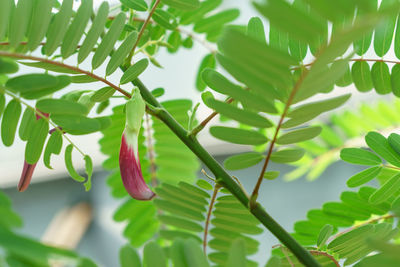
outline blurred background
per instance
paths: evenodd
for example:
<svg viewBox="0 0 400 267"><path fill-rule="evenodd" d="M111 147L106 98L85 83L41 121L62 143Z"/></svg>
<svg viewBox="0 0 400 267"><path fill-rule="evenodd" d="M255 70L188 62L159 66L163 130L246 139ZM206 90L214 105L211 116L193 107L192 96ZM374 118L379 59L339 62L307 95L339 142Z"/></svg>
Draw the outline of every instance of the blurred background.
<svg viewBox="0 0 400 267"><path fill-rule="evenodd" d="M63 219L60 213L81 203L86 203L90 206L78 206L77 218L80 218L81 225L71 225L72 229L76 228L79 239L75 241L81 254L92 258L103 266L118 266L118 250L126 242L122 236L123 224L113 222L112 217L120 202L112 198L106 183L107 173L102 170L101 163L105 158L99 151L98 141L101 135L95 134L84 137L72 136L73 141L86 153L90 154L96 167L93 179L93 188L86 193L83 186L68 178L62 157L53 157L52 162L54 170L49 170L39 163L32 180L32 184L26 192L19 193L16 188L23 165L24 151L24 143L18 142L9 149L0 144L0 186L11 199L15 210L23 217L25 224L21 232L39 239L46 239L52 233L53 225ZM267 181L263 184L259 200L271 215L289 231L293 231L293 222L304 218L308 209L319 208L323 202L339 200L339 193L346 189L345 180L362 169L342 162L337 162L326 169L318 180L310 182L302 178L292 182L286 182L279 178L273 181ZM196 103L200 101L200 94L196 91L194 83L200 61L208 51L196 42L191 50L182 49L176 54L169 54L162 48L157 58L164 68L149 67L141 77L143 82L151 89L163 87L166 92L162 99L187 98ZM242 146L233 146L214 139L204 130L200 136L200 141L221 162L230 155L250 149ZM375 93L361 94L351 87L336 89L331 95L337 95L353 91L352 99L341 109L354 108L359 101L375 102L379 97ZM262 263L266 262L272 246L279 243L267 230L261 235L257 237L261 243L259 252L251 258ZM246 24L249 18L257 14L248 0L237 0L235 1L225 1L221 8L233 7L241 9L241 16L235 23ZM243 184L249 192L256 182L261 166L257 165L245 170L232 172ZM271 165L271 169L279 170L284 174L294 168L290 166L280 165ZM209 109L200 104L198 118L202 119L209 114ZM84 69L90 69L89 58L80 67ZM83 167L82 162L77 160L74 165L79 169ZM22 71L28 73L36 70L24 67ZM107 0L113 5L119 1ZM101 0L94 0L97 7ZM99 86L94 83L86 86ZM74 85L76 89L83 85ZM120 76L116 73L111 78ZM205 177L200 172L198 177ZM394 56L389 53L386 57Z"/></svg>

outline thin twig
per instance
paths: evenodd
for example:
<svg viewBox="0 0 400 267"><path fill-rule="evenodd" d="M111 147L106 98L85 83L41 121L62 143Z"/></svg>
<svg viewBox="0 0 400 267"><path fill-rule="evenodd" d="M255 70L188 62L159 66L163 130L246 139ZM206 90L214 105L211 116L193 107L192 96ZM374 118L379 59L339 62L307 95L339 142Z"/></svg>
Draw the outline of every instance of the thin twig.
<svg viewBox="0 0 400 267"><path fill-rule="evenodd" d="M250 199L250 209L254 208L255 207L256 199L258 196L258 192L261 184L263 180L263 177L268 165L274 146L277 139L278 134L284 119L286 116L288 112L289 108L293 101L296 94L300 88L301 85L308 73L308 69L305 69L302 73L300 77L294 86L293 90L292 90L286 103L284 109L277 126L272 140L271 140L267 155L259 177L257 182Z"/></svg>
<svg viewBox="0 0 400 267"><path fill-rule="evenodd" d="M338 267L340 267L340 265L338 261L334 258L335 257L326 252L315 250L309 250L309 252L313 255L321 255L327 257Z"/></svg>
<svg viewBox="0 0 400 267"><path fill-rule="evenodd" d="M143 34L145 29L148 24L158 5L160 4L161 0L156 0L156 1L153 6L148 15L148 16L144 22L139 33L136 41L127 59L127 62L130 64L136 48Z"/></svg>
<svg viewBox="0 0 400 267"><path fill-rule="evenodd" d="M0 56L15 58L32 60L37 61L43 62L71 70L84 74L104 83L111 87L117 91L118 91L130 99L131 95L130 94L111 82L91 72L84 70L81 69L77 67L69 65L59 62L47 59L34 56L27 55L16 53L11 53L3 51L0 51Z"/></svg>
<svg viewBox="0 0 400 267"><path fill-rule="evenodd" d="M206 254L207 244L208 231L209 227L212 210L216 199L217 194L221 186L219 184L215 184L213 193L209 206L207 216L205 223L205 226L203 238L203 250L204 254Z"/></svg>

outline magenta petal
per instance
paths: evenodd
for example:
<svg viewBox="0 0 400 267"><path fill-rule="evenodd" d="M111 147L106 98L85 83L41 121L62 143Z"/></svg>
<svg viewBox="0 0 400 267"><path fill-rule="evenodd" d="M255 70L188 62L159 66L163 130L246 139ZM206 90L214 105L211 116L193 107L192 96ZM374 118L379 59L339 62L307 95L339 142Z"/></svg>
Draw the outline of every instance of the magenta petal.
<svg viewBox="0 0 400 267"><path fill-rule="evenodd" d="M124 186L127 191L134 199L141 200L150 200L156 195L150 189L144 181L141 169L138 152L134 148L126 139L127 138L125 132L123 133L122 138L119 159L120 171L122 179ZM133 140L133 142L137 142L137 140Z"/></svg>
<svg viewBox="0 0 400 267"><path fill-rule="evenodd" d="M28 164L25 160L23 169L18 186L18 191L22 192L26 190L28 187L30 183L33 173L34 170L36 166L36 164Z"/></svg>

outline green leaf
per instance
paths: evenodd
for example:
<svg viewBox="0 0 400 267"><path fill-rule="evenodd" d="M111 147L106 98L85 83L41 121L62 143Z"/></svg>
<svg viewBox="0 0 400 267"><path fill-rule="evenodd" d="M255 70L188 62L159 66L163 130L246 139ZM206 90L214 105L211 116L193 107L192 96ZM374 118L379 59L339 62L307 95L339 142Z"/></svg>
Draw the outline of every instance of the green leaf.
<svg viewBox="0 0 400 267"><path fill-rule="evenodd" d="M200 247L198 242L196 240L192 239L186 239L184 242L184 248L183 248L186 261L187 262L189 263L191 267L211 267L209 266L207 258L204 253Z"/></svg>
<svg viewBox="0 0 400 267"><path fill-rule="evenodd" d="M392 90L391 85L390 74L388 66L383 62L375 62L372 67L371 71L372 79L373 84L377 93L380 94L389 94Z"/></svg>
<svg viewBox="0 0 400 267"><path fill-rule="evenodd" d="M143 254L143 257L144 267L166 267L167 265L167 260L163 250L162 249L156 242L152 241L151 241L144 246Z"/></svg>
<svg viewBox="0 0 400 267"><path fill-rule="evenodd" d="M44 163L47 168L52 169L51 165L50 164L51 155L53 154L58 155L60 154L62 147L62 135L59 130L58 132L57 130L52 133L47 143L44 153L43 159Z"/></svg>
<svg viewBox="0 0 400 267"><path fill-rule="evenodd" d="M372 39L373 31L369 31L371 32L367 33L361 38L353 43L354 49L357 55L362 56L366 53L369 48L371 44ZM362 11L361 10L357 10L357 17L360 18L364 15ZM371 0L376 3L377 1L375 0ZM375 8L376 10L376 5Z"/></svg>
<svg viewBox="0 0 400 267"><path fill-rule="evenodd" d="M362 226L361 226L339 236L332 241L328 244L328 249L338 249L341 247L346 246L346 244L350 244L353 243L358 240L362 239L366 237L373 232L374 228L374 226L370 224Z"/></svg>
<svg viewBox="0 0 400 267"><path fill-rule="evenodd" d="M133 65L128 68L124 73L121 78L120 81L121 84L125 84L134 80L147 68L148 64L148 60L146 59L141 59Z"/></svg>
<svg viewBox="0 0 400 267"><path fill-rule="evenodd" d="M265 143L269 140L261 133L257 132L253 130L249 130L229 127L217 126L212 126L210 130L211 135L219 139L229 142L237 144L252 145L260 145Z"/></svg>
<svg viewBox="0 0 400 267"><path fill-rule="evenodd" d="M173 31L169 36L167 40L167 43L171 46L167 47L168 52L173 53L177 52L181 43L181 34L177 31Z"/></svg>
<svg viewBox="0 0 400 267"><path fill-rule="evenodd" d="M389 137L388 136L388 141L391 147L399 154L400 154L400 135L396 133L391 133Z"/></svg>
<svg viewBox="0 0 400 267"><path fill-rule="evenodd" d="M394 33L395 26L397 15L395 16L386 16L384 21L382 21L376 29L375 31L374 38L374 50L377 56L382 57L387 53L390 48L392 41L392 40ZM395 3L397 1L389 0L382 0L382 1L380 5L379 10L381 10Z"/></svg>
<svg viewBox="0 0 400 267"><path fill-rule="evenodd" d="M16 93L20 93L23 98L30 99L35 99L55 92L65 87L70 84L70 80L68 76L53 76L46 74L26 74L9 79L6 84L7 88Z"/></svg>
<svg viewBox="0 0 400 267"><path fill-rule="evenodd" d="M214 10L219 6L221 5L222 1L223 0L205 0L200 3L200 7L195 10L188 12L183 13L180 20L180 24L184 25L193 24L193 23L198 21L204 17L207 13Z"/></svg>
<svg viewBox="0 0 400 267"><path fill-rule="evenodd" d="M308 140L314 138L319 135L322 130L323 129L319 126L311 126L313 127L309 127L291 131L284 134L279 137L276 141L277 144L282 144L280 145L287 144L291 144L300 142Z"/></svg>
<svg viewBox="0 0 400 267"><path fill-rule="evenodd" d="M275 107L273 103L264 98L259 96L248 90L246 90L239 86L234 84L222 75L216 71L212 69L207 68L202 72L202 76L203 80L207 85L209 87L215 91L232 97L234 99L242 102L243 105L247 108L249 108L270 113L277 113L277 109Z"/></svg>
<svg viewBox="0 0 400 267"><path fill-rule="evenodd" d="M120 265L122 267L131 267L135 266L140 267L142 266L140 258L136 249L129 244L127 244L122 247L121 248L119 253Z"/></svg>
<svg viewBox="0 0 400 267"><path fill-rule="evenodd" d="M367 144L372 150L383 158L391 164L396 165L394 166L400 167L400 155L396 153L396 151L390 146L388 141L384 136L377 132L370 132L366 135L365 140Z"/></svg>
<svg viewBox="0 0 400 267"><path fill-rule="evenodd" d="M5 106L6 100L4 94L0 94L0 118L2 114Z"/></svg>
<svg viewBox="0 0 400 267"><path fill-rule="evenodd" d="M353 187L357 187L366 183L378 176L382 169L382 167L378 166L373 166L375 167L371 167L354 175L348 179L347 183L346 183L348 187L352 188Z"/></svg>
<svg viewBox="0 0 400 267"><path fill-rule="evenodd" d="M120 0L120 2L129 8L130 8L137 11L147 11L148 7L147 3L143 0Z"/></svg>
<svg viewBox="0 0 400 267"><path fill-rule="evenodd" d="M17 72L19 68L17 63L13 60L6 58L0 58L0 74L10 74L15 73Z"/></svg>
<svg viewBox="0 0 400 267"><path fill-rule="evenodd" d="M13 10L11 17L10 23L9 24L9 28L8 37L11 48L17 48L24 37L29 27L29 24L33 7L34 1L30 0L20 0L17 4Z"/></svg>
<svg viewBox="0 0 400 267"><path fill-rule="evenodd" d="M273 152L271 155L270 160L274 162L281 163L287 163L294 162L299 160L304 156L305 152L303 149L299 148L292 148L294 149L288 148L290 149L283 149L279 151Z"/></svg>
<svg viewBox="0 0 400 267"><path fill-rule="evenodd" d="M269 171L265 172L263 177L268 180L273 180L279 177L280 172L278 171Z"/></svg>
<svg viewBox="0 0 400 267"><path fill-rule="evenodd" d="M44 37L48 28L52 14L52 2L47 0L36 0L33 7L32 16L30 23L30 29L27 35L28 41L27 46L30 51L35 50L39 45L41 41Z"/></svg>
<svg viewBox="0 0 400 267"><path fill-rule="evenodd" d="M111 87L104 87L94 93L91 97L91 101L96 102L102 102L107 100L115 93L115 89Z"/></svg>
<svg viewBox="0 0 400 267"><path fill-rule="evenodd" d="M203 231L203 227L197 223L190 220L184 219L180 217L173 216L167 215L159 215L159 220L163 223L177 228L195 232L201 232Z"/></svg>
<svg viewBox="0 0 400 267"><path fill-rule="evenodd" d="M62 5L58 13L54 17L54 18L50 24L47 34L46 43L44 47L44 50L47 56L51 56L58 47L62 40L68 28L69 22L73 12L73 0L63 0Z"/></svg>
<svg viewBox="0 0 400 267"><path fill-rule="evenodd" d="M96 263L92 260L88 258L81 258L79 261L79 265L76 266L78 267L98 267Z"/></svg>
<svg viewBox="0 0 400 267"><path fill-rule="evenodd" d="M378 204L383 202L388 199L396 193L400 188L400 173L396 174L391 178L384 184L373 193L369 198L369 202L373 204Z"/></svg>
<svg viewBox="0 0 400 267"><path fill-rule="evenodd" d="M206 100L206 105L211 108L218 112L222 115L248 125L261 128L267 128L272 126L272 124L269 120L262 116L254 112L248 110L244 110L236 107L227 103L223 102L211 98Z"/></svg>
<svg viewBox="0 0 400 267"><path fill-rule="evenodd" d="M349 163L361 165L365 165L369 166L378 165L382 163L382 159L373 153L367 150L359 148L345 148L341 150L340 154L340 158L345 161Z"/></svg>
<svg viewBox="0 0 400 267"><path fill-rule="evenodd" d="M31 127L32 131L29 136L27 142L25 152L25 159L28 164L36 164L39 159L43 149L48 133L49 129L49 125L47 121L43 119L38 119L40 120L35 121L32 128Z"/></svg>
<svg viewBox="0 0 400 267"><path fill-rule="evenodd" d="M213 186L209 183L207 181L200 179L198 181L197 179L196 185L201 188L207 190L213 190Z"/></svg>
<svg viewBox="0 0 400 267"><path fill-rule="evenodd" d="M96 119L92 118L88 118L84 116L78 115L67 115L63 114L57 115L59 114L55 115L51 116L52 121L62 128L64 132L65 131L71 134L76 135L81 135L90 133L95 132L100 130L101 126L100 122Z"/></svg>
<svg viewBox="0 0 400 267"><path fill-rule="evenodd" d="M90 83L99 81L97 79L92 77L88 75L73 75L75 76L70 76L72 84L73 83Z"/></svg>
<svg viewBox="0 0 400 267"><path fill-rule="evenodd" d="M215 69L216 65L216 63L215 56L212 54L207 54L202 60L199 67L196 78L196 89L199 91L204 91L204 90L206 87L206 83L204 73L204 71L206 68Z"/></svg>
<svg viewBox="0 0 400 267"><path fill-rule="evenodd" d="M229 170L237 170L247 168L257 164L261 161L262 161L264 157L262 154L255 152L248 152L250 153L245 153L232 156L231 156L224 161L224 167Z"/></svg>
<svg viewBox="0 0 400 267"><path fill-rule="evenodd" d="M14 5L14 1L12 0L5 0L0 2L0 41L2 41L5 36L6 36L8 32L9 22L12 12L13 7Z"/></svg>
<svg viewBox="0 0 400 267"><path fill-rule="evenodd" d="M241 239L237 239L233 241L230 249L228 255L227 267L238 267L245 266L247 265L246 260L246 251L245 242Z"/></svg>
<svg viewBox="0 0 400 267"><path fill-rule="evenodd" d="M287 1L274 0L272 1L268 1L266 5L264 4L253 3L258 11L268 18L270 25L276 27L284 32L287 32L293 38L301 41L304 43L312 43L316 41L318 37L319 37L325 33L325 25L312 13L307 12L301 8L292 6Z"/></svg>
<svg viewBox="0 0 400 267"><path fill-rule="evenodd" d="M41 68L49 71L61 73L75 74L79 74L81 73L67 68L49 63L45 62L25 62L19 61L19 63L24 65L37 68Z"/></svg>
<svg viewBox="0 0 400 267"><path fill-rule="evenodd" d="M373 87L372 77L369 65L367 62L363 61L356 61L352 66L351 70L352 78L354 82L354 84L358 91L362 92L366 92L370 91Z"/></svg>
<svg viewBox="0 0 400 267"><path fill-rule="evenodd" d="M161 26L167 29L172 30L176 28L178 24L175 17L170 13L164 10L160 9L156 9L152 17L155 22Z"/></svg>
<svg viewBox="0 0 400 267"><path fill-rule="evenodd" d="M87 179L85 183L84 182L85 190L88 191L91 189L91 180L93 172L93 165L92 160L89 155L85 155L84 157L85 165L85 170L87 175Z"/></svg>
<svg viewBox="0 0 400 267"><path fill-rule="evenodd" d="M275 27L271 25L270 24L269 35L269 42L271 46L284 52L288 52L288 48L289 42L288 34L279 30Z"/></svg>
<svg viewBox="0 0 400 267"><path fill-rule="evenodd" d="M200 4L199 0L163 0L163 3L170 6L170 7L182 10L192 10L197 9L200 5Z"/></svg>
<svg viewBox="0 0 400 267"><path fill-rule="evenodd" d="M80 5L68 29L65 34L61 47L61 54L64 59L68 58L71 55L76 51L79 42L83 34L92 13L93 0L82 0Z"/></svg>
<svg viewBox="0 0 400 267"><path fill-rule="evenodd" d="M103 33L105 24L106 23L109 11L109 6L108 2L104 1L100 6L96 15L92 23L91 27L84 40L80 48L79 47L78 58L78 63L82 63L93 49L100 35Z"/></svg>
<svg viewBox="0 0 400 267"><path fill-rule="evenodd" d="M326 242L331 235L332 235L333 231L334 230L332 225L328 224L326 224L321 230L318 237L317 241L317 245L319 248L325 245Z"/></svg>
<svg viewBox="0 0 400 267"><path fill-rule="evenodd" d="M46 98L48 99L43 99L38 101L36 105L36 108L40 110L42 112L51 114L78 115L82 115L87 114L88 110L87 107L79 103L64 99L56 99Z"/></svg>
<svg viewBox="0 0 400 267"><path fill-rule="evenodd" d="M336 81L336 85L340 87L346 87L352 84L353 82L351 74L351 72L349 64L348 65L347 63L345 72L344 74L340 79ZM336 62L331 63L334 64L336 64Z"/></svg>
<svg viewBox="0 0 400 267"><path fill-rule="evenodd" d="M123 62L127 55L129 54L137 40L138 34L135 30L134 32L130 33L130 34L120 46L113 54L106 68L106 74L107 76L112 74Z"/></svg>
<svg viewBox="0 0 400 267"><path fill-rule="evenodd" d="M6 146L10 146L13 144L17 127L18 123L21 113L21 104L17 100L13 99L7 105L4 111L1 127L1 137L4 145Z"/></svg>
<svg viewBox="0 0 400 267"><path fill-rule="evenodd" d="M247 35L263 43L266 43L266 38L263 24L262 20L258 17L252 17L249 21L247 27Z"/></svg>
<svg viewBox="0 0 400 267"><path fill-rule="evenodd" d="M201 33L205 33L222 27L223 25L232 21L239 17L240 13L241 12L237 9L227 9L229 10L225 10L218 13L202 19L197 22L193 28L195 32Z"/></svg>
<svg viewBox="0 0 400 267"><path fill-rule="evenodd" d="M125 24L126 19L126 15L123 13L119 13L114 19L108 31L104 36L100 44L96 50L92 59L92 68L95 69L99 67L104 61L110 53L119 37L122 31Z"/></svg>
<svg viewBox="0 0 400 267"><path fill-rule="evenodd" d="M73 179L79 182L84 182L85 180L85 178L79 175L73 166L72 159L72 154L73 146L74 145L70 144L66 147L65 152L65 156L64 156L66 168L67 168L68 172Z"/></svg>
<svg viewBox="0 0 400 267"><path fill-rule="evenodd" d="M19 129L19 136L21 140L26 141L27 141L30 134L33 126L36 119L35 114L33 110L29 108L26 108L23 114Z"/></svg>
<svg viewBox="0 0 400 267"><path fill-rule="evenodd" d="M400 65L398 64L396 64L392 67L390 80L391 82L391 87L394 95L398 97L400 97Z"/></svg>
<svg viewBox="0 0 400 267"><path fill-rule="evenodd" d="M346 94L341 96L336 97L325 100L318 101L302 105L295 108L289 112L288 117L295 119L303 119L301 120L307 119L307 121L312 119L323 113L337 108L341 106L350 98L351 94Z"/></svg>

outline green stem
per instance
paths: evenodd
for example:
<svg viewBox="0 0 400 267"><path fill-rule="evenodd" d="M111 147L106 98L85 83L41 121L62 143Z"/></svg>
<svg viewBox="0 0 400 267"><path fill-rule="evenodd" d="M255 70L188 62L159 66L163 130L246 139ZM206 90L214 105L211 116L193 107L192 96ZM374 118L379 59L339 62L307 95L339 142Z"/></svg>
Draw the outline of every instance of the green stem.
<svg viewBox="0 0 400 267"><path fill-rule="evenodd" d="M197 155L200 160L205 164L222 183L223 186L227 189L247 208L249 207L249 199L242 189L223 168L203 147L194 136L189 136L189 133L164 109L159 109L161 110L156 116L165 123L176 135L193 153ZM307 266L320 266L308 251L304 248L287 232L258 204L249 211L289 249L299 260L301 262ZM161 104L160 104L142 82L138 78L132 83L139 88L142 96L147 102L156 107L162 108Z"/></svg>

